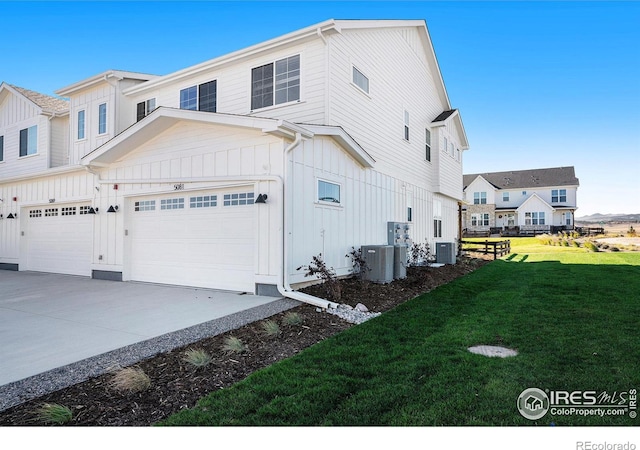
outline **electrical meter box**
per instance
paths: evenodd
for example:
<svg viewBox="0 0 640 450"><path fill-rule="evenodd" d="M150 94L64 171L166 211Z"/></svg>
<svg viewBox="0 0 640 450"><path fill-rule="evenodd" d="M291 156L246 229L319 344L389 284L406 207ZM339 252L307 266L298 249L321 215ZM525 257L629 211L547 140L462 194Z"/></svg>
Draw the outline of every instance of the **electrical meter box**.
<svg viewBox="0 0 640 450"><path fill-rule="evenodd" d="M410 230L410 225L405 222L387 222L388 238L388 245L394 245L403 244L409 246L411 245Z"/></svg>

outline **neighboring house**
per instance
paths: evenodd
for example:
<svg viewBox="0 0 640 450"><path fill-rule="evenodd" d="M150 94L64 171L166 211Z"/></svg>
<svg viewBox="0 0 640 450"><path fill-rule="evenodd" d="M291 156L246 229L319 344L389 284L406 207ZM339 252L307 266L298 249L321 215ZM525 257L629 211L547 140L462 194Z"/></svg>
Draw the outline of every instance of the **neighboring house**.
<svg viewBox="0 0 640 450"><path fill-rule="evenodd" d="M462 153L469 147L459 112L451 107L424 20L330 20L162 77L112 70L57 90L66 108L55 114L36 103L26 91L4 84L0 93L0 136L4 136L4 159L0 180L0 267L73 274L118 280L133 280L271 294L290 293L290 285L307 281L299 268L318 254L341 275L348 274L352 266L347 254L352 246L388 243L387 222L407 222L414 242L454 242L458 237L458 208L462 198ZM18 147L19 133L38 123L37 151L25 155ZM59 149L52 123L58 119L66 124L63 164L52 163Z"/></svg>
<svg viewBox="0 0 640 450"><path fill-rule="evenodd" d="M552 168L464 175L464 196L466 205L463 209L463 226L468 235L495 232L506 234L534 234L540 232L551 232L574 229L574 214L577 207L577 191L580 181L576 178L574 167L558 167Z"/></svg>

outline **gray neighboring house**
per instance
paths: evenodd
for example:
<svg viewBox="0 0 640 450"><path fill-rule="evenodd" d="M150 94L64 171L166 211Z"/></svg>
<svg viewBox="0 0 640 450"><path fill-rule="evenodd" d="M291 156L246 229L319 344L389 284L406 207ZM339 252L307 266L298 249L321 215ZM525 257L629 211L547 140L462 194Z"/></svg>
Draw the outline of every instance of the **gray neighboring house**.
<svg viewBox="0 0 640 450"><path fill-rule="evenodd" d="M505 235L532 234L574 229L574 214L577 208L577 190L580 184L573 166L486 173L469 174L463 175L464 193L464 202L462 214L462 227L465 235L486 235L497 233Z"/></svg>

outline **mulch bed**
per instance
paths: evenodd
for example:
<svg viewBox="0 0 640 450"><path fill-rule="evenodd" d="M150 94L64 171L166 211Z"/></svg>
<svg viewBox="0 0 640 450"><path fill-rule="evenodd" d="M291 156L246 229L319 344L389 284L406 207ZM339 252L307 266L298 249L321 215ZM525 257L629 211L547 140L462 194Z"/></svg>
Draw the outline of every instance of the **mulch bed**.
<svg viewBox="0 0 640 450"><path fill-rule="evenodd" d="M65 405L73 411L73 418L64 426L148 426L182 409L193 407L199 399L211 392L228 387L245 378L253 372L296 354L308 347L353 326L334 315L319 311L311 305L301 305L289 311L299 313L305 319L301 325L282 325L282 319L287 312L278 314L269 318L280 325L282 333L276 338L266 337L260 321L215 337L204 339L188 346L154 356L135 365L151 378L151 387L140 393L121 393L110 387L114 374L106 374L10 408L0 413L0 426L37 426L48 425L37 417L37 411L45 402ZM374 312L384 312L407 300L473 271L488 261L480 259L462 258L455 264L438 268L408 267L406 279L383 285L360 281L354 278L342 280L342 298L336 303L345 303L354 306L361 302ZM189 349L203 349L213 356L212 362L204 368L196 368L184 361L184 352ZM230 335L239 338L247 345L248 351L238 354L221 351L224 341ZM327 298L326 289L321 285L315 285L302 290L309 294Z"/></svg>

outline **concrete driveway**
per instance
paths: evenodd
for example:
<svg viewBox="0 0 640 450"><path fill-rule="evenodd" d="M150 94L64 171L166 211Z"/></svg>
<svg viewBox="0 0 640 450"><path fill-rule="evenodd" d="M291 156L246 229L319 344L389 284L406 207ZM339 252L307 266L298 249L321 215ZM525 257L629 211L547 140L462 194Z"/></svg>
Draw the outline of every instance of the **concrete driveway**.
<svg viewBox="0 0 640 450"><path fill-rule="evenodd" d="M223 332L251 321L260 319L295 305L281 299L195 288L178 287L140 283L97 280L81 277L32 272L16 272L0 270L0 387L42 373L116 350L155 342L157 348L139 352L142 357L202 338L198 334L217 334L216 328L210 325L225 321L222 327L218 326L217 330ZM123 363L116 358L111 358L108 363ZM175 338L177 330L181 330L180 339ZM166 336L175 336L167 343Z"/></svg>

